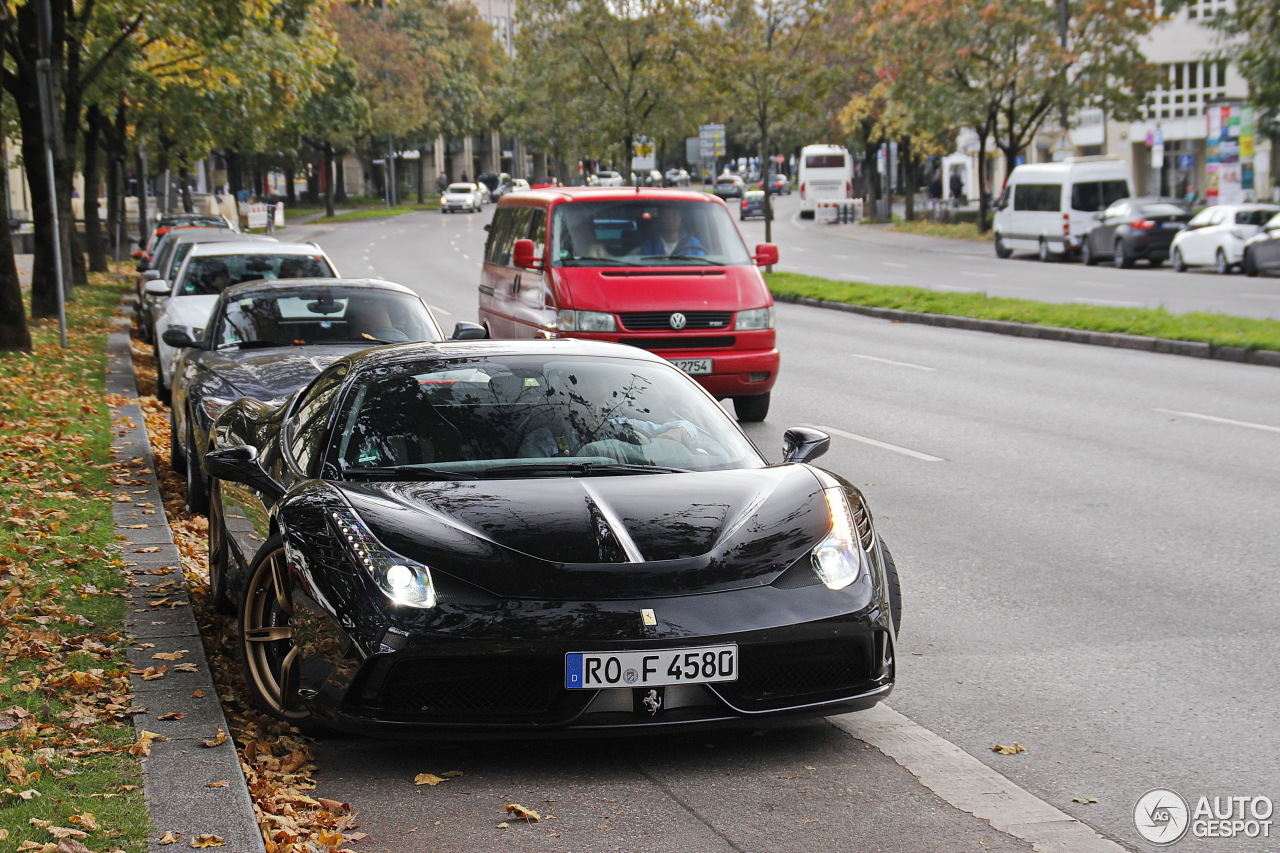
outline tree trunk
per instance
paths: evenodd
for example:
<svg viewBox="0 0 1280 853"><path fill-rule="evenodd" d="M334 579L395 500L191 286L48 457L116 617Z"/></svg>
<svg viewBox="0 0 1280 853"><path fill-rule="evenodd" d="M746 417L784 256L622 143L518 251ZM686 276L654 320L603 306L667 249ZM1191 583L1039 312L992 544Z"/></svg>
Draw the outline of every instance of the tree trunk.
<svg viewBox="0 0 1280 853"><path fill-rule="evenodd" d="M333 188L331 194L331 202L327 211L330 216L334 215L332 204L347 201L347 195L345 189L345 156L336 156L331 147L331 158L335 160L333 164L334 174Z"/></svg>
<svg viewBox="0 0 1280 853"><path fill-rule="evenodd" d="M425 202L425 159L421 148L419 148L419 156L416 163L416 186L417 204L422 206Z"/></svg>
<svg viewBox="0 0 1280 853"><path fill-rule="evenodd" d="M333 159L333 147L331 143L325 142L322 153L323 175L323 188L326 216L331 217L335 215L334 203L335 197Z"/></svg>
<svg viewBox="0 0 1280 853"><path fill-rule="evenodd" d="M296 207L297 199L295 185L295 170L291 167L285 167L284 174L286 187L285 196L285 201L288 208Z"/></svg>
<svg viewBox="0 0 1280 853"><path fill-rule="evenodd" d="M101 159L102 130L105 119L96 103L88 109L86 117L87 127L84 138L84 192L83 197L85 228L85 240L87 244L89 270L95 272L106 272L108 268L105 243L103 237L98 205L100 187L99 166Z"/></svg>
<svg viewBox="0 0 1280 853"><path fill-rule="evenodd" d="M14 93L22 129L22 152L28 182L30 186L33 228L33 248L31 314L33 318L57 317L58 313L58 300L54 251L55 243L52 219L54 211L48 192L48 173L46 155L40 122L39 105L34 93L29 99Z"/></svg>
<svg viewBox="0 0 1280 853"><path fill-rule="evenodd" d="M16 268L7 211L0 218L0 350L31 352L32 344L21 288L21 284ZM0 171L0 190L8 199L8 163Z"/></svg>
<svg viewBox="0 0 1280 853"><path fill-rule="evenodd" d="M911 146L911 139L910 135L904 135L899 143L900 158L903 165L904 183L903 189L905 208L904 218L909 221L915 219L915 195L919 184L918 173L918 166L914 152Z"/></svg>

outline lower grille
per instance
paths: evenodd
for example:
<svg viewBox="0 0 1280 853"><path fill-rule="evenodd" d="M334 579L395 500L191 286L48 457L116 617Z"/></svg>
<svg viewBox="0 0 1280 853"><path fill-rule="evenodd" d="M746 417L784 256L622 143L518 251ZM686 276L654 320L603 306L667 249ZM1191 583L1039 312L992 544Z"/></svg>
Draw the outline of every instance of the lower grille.
<svg viewBox="0 0 1280 853"><path fill-rule="evenodd" d="M629 339L623 338L620 342L626 343L648 350L689 349L729 349L735 347L735 336L683 336L681 337L650 337Z"/></svg>
<svg viewBox="0 0 1280 853"><path fill-rule="evenodd" d="M869 635L866 639L847 639L821 640L756 647L747 646L740 649L739 678L736 682L713 685L729 704L744 710L765 710L841 698L870 688L869 683L873 676L873 650Z"/></svg>

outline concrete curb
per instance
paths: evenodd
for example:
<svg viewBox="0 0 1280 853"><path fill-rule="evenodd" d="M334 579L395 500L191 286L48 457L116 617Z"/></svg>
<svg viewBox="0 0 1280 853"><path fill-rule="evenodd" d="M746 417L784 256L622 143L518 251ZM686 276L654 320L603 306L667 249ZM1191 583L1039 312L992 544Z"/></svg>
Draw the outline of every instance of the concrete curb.
<svg viewBox="0 0 1280 853"><path fill-rule="evenodd" d="M118 312L107 344L106 391L125 402L111 409L114 436L112 452L134 475L131 486L116 486L112 513L128 575L132 581L125 630L133 639L128 654L132 671L167 665L165 677L145 681L138 673L130 676L135 702L148 710L133 719L139 738L144 730L165 736L152 742L150 756L141 759L147 805L155 832L148 843L148 853L174 849L158 843L164 832L181 833L180 846L187 847L200 834L214 834L225 840L224 849L245 853L266 852L234 743L229 739L216 747L205 747L200 740L214 737L219 729L230 734L188 596L177 549L163 509L144 418L138 399L130 348L129 319ZM186 651L179 661L155 659L153 654ZM179 663L196 664L196 673L174 670ZM179 720L161 721L156 717L172 713L184 714Z"/></svg>
<svg viewBox="0 0 1280 853"><path fill-rule="evenodd" d="M775 296L778 301L865 315L890 320L1048 340L1061 341L1194 357L1274 367L1280 367L1280 350L1248 350L1240 347L1218 346L1212 344L1169 339L1043 326L1005 321L988 320L839 303L805 297L786 298Z"/></svg>

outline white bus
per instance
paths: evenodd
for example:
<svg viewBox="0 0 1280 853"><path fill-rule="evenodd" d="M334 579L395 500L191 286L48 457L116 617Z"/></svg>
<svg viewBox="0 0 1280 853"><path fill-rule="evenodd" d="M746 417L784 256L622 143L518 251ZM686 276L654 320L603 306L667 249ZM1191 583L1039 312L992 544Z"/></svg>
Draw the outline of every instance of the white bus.
<svg viewBox="0 0 1280 853"><path fill-rule="evenodd" d="M799 162L798 179L800 198L800 214L802 218L813 218L818 200L851 198L853 190L853 161L849 152L842 146L826 144L807 145L802 149Z"/></svg>

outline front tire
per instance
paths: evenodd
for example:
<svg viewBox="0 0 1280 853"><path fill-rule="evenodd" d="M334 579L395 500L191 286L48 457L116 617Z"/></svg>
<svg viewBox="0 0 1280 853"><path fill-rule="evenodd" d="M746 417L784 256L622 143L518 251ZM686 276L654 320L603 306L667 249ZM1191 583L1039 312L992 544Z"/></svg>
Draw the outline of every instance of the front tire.
<svg viewBox="0 0 1280 853"><path fill-rule="evenodd" d="M1081 250L1082 260L1086 266L1095 266L1100 262L1091 248L1091 242L1086 238L1082 244Z"/></svg>
<svg viewBox="0 0 1280 853"><path fill-rule="evenodd" d="M186 455L179 439L180 433L176 423L175 414L171 408L169 416L170 437L169 435L170 463L171 469L177 473L185 475L186 471Z"/></svg>
<svg viewBox="0 0 1280 853"><path fill-rule="evenodd" d="M1230 275L1233 265L1227 261L1224 251L1220 247L1215 254L1215 271L1220 275Z"/></svg>
<svg viewBox="0 0 1280 853"><path fill-rule="evenodd" d="M1187 270L1187 266L1182 255L1180 248L1174 247L1172 254L1172 269L1176 272L1184 272Z"/></svg>
<svg viewBox="0 0 1280 853"><path fill-rule="evenodd" d="M171 404L172 401L171 390L165 380L158 347L157 345L155 355L156 377L156 395L159 400L167 405Z"/></svg>
<svg viewBox="0 0 1280 853"><path fill-rule="evenodd" d="M186 459L187 501L188 510L192 513L207 515L209 508L209 485L200 463L200 459L193 432L190 427L192 419L189 414L188 419L188 435Z"/></svg>
<svg viewBox="0 0 1280 853"><path fill-rule="evenodd" d="M1014 253L1004 243L1001 236L998 232L994 237L994 248L996 256L1000 259L1008 259Z"/></svg>
<svg viewBox="0 0 1280 853"><path fill-rule="evenodd" d="M758 395L733 397L735 412L740 422L759 422L764 420L767 415L770 405L771 392Z"/></svg>
<svg viewBox="0 0 1280 853"><path fill-rule="evenodd" d="M900 634L901 612L901 594L899 574L893 557L886 545L881 541L881 548L888 589L890 605L890 613L895 635Z"/></svg>
<svg viewBox="0 0 1280 853"><path fill-rule="evenodd" d="M1250 251L1246 250L1243 257L1242 267L1245 274L1250 277L1257 277L1260 273L1257 263Z"/></svg>
<svg viewBox="0 0 1280 853"><path fill-rule="evenodd" d="M1117 268L1127 269L1133 267L1135 260L1126 251L1123 241L1117 241L1115 245L1114 263Z"/></svg>
<svg viewBox="0 0 1280 853"><path fill-rule="evenodd" d="M230 563L223 510L220 482L215 480L211 486L208 519L208 545L209 599L214 611L224 615L229 615L235 612L235 606L229 595L227 588L227 575Z"/></svg>
<svg viewBox="0 0 1280 853"><path fill-rule="evenodd" d="M299 664L300 649L294 642L293 609L288 571L282 539L278 534L268 539L250 567L238 622L244 673L252 701L264 712L305 730L311 720L309 712L298 708Z"/></svg>

